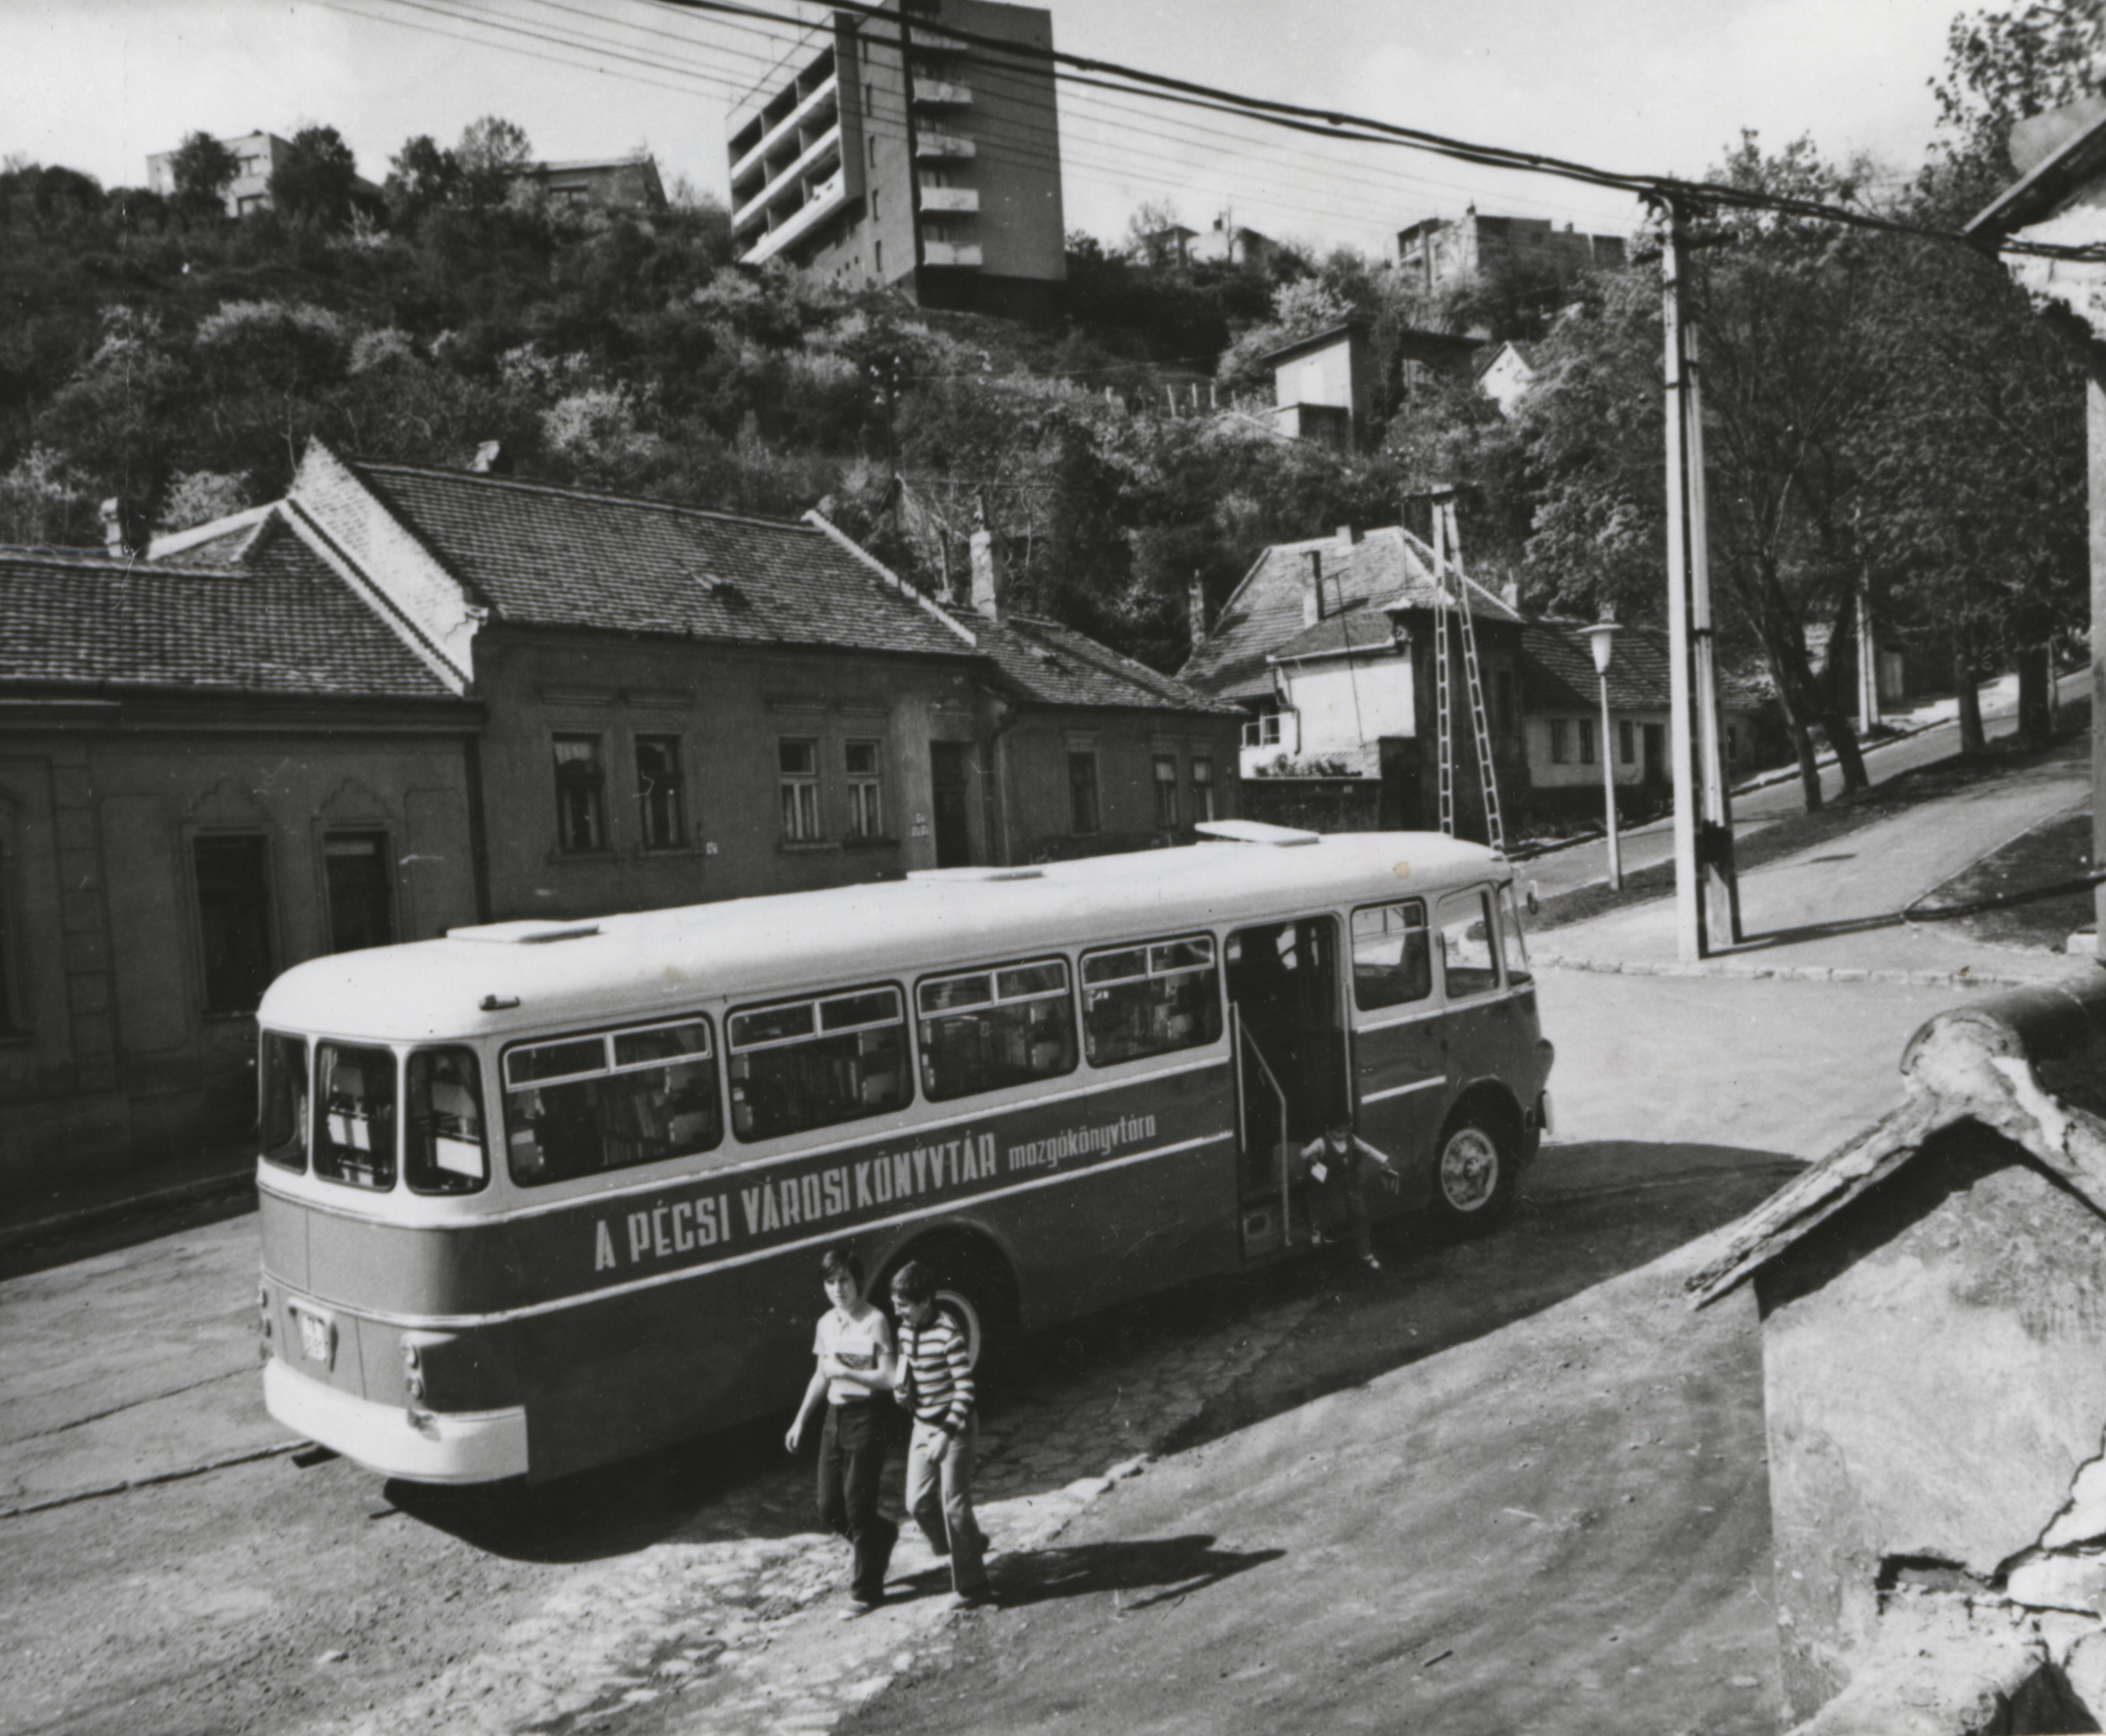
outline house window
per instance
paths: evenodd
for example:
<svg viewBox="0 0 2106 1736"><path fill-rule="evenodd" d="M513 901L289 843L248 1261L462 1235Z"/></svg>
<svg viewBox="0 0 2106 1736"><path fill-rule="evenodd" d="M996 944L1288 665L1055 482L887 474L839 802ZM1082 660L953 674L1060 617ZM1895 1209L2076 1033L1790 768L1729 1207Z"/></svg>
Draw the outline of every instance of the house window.
<svg viewBox="0 0 2106 1736"><path fill-rule="evenodd" d="M1195 823L1208 822L1217 819L1213 779L1213 763L1211 757L1194 755L1190 762L1190 773L1193 817Z"/></svg>
<svg viewBox="0 0 2106 1736"><path fill-rule="evenodd" d="M1175 829L1178 824L1177 760L1175 754L1157 754L1153 758L1153 767L1156 825L1160 829Z"/></svg>
<svg viewBox="0 0 2106 1736"><path fill-rule="evenodd" d="M1100 826L1096 757L1093 752L1071 752L1067 755L1073 830L1078 834L1096 833Z"/></svg>
<svg viewBox="0 0 2106 1736"><path fill-rule="evenodd" d="M1512 671L1501 667L1494 670L1494 727L1503 734L1512 732L1514 713L1514 687Z"/></svg>
<svg viewBox="0 0 2106 1736"><path fill-rule="evenodd" d="M1256 718L1243 725L1243 745L1246 747L1278 746L1282 740L1282 713L1276 709L1263 712Z"/></svg>
<svg viewBox="0 0 2106 1736"><path fill-rule="evenodd" d="M596 735L558 735L553 737L554 774L558 815L558 848L565 852L594 852L607 848L599 737Z"/></svg>
<svg viewBox="0 0 2106 1736"><path fill-rule="evenodd" d="M873 241L872 256L874 272L881 272L883 268L882 259L882 243L880 239Z"/></svg>
<svg viewBox="0 0 2106 1736"><path fill-rule="evenodd" d="M325 872L329 909L330 951L339 952L392 943L396 937L392 907L392 857L385 833L329 833L324 841Z"/></svg>
<svg viewBox="0 0 2106 1736"><path fill-rule="evenodd" d="M1636 729L1630 719L1620 719L1617 723L1619 758L1623 764L1629 765L1635 763Z"/></svg>
<svg viewBox="0 0 2106 1736"><path fill-rule="evenodd" d="M849 835L872 839L884 835L879 743L875 741L849 741L845 746L849 805Z"/></svg>
<svg viewBox="0 0 2106 1736"><path fill-rule="evenodd" d="M1736 726L1728 725L1726 732L1726 745L1727 758L1729 762L1738 760L1737 730Z"/></svg>
<svg viewBox="0 0 2106 1736"><path fill-rule="evenodd" d="M791 842L811 841L819 838L817 741L809 739L782 739L779 743L780 784L783 839Z"/></svg>
<svg viewBox="0 0 2106 1736"><path fill-rule="evenodd" d="M1579 760L1582 765L1591 765L1596 763L1595 744L1595 730L1593 720L1588 718L1578 721Z"/></svg>
<svg viewBox="0 0 2106 1736"><path fill-rule="evenodd" d="M1571 756L1569 721L1562 718L1553 718L1549 721L1550 755L1552 764L1563 764L1570 763Z"/></svg>
<svg viewBox="0 0 2106 1736"><path fill-rule="evenodd" d="M877 139L873 136L868 139L868 161L872 166L875 166L877 160Z"/></svg>
<svg viewBox="0 0 2106 1736"><path fill-rule="evenodd" d="M193 854L204 965L205 1010L214 1014L253 1012L275 973L267 841L262 835L214 835L195 839Z"/></svg>
<svg viewBox="0 0 2106 1736"><path fill-rule="evenodd" d="M677 736L637 736L635 752L639 830L644 849L670 849L680 848L686 841L680 740Z"/></svg>
<svg viewBox="0 0 2106 1736"><path fill-rule="evenodd" d="M870 194L870 216L872 221L877 220L880 215L880 190L872 188Z"/></svg>

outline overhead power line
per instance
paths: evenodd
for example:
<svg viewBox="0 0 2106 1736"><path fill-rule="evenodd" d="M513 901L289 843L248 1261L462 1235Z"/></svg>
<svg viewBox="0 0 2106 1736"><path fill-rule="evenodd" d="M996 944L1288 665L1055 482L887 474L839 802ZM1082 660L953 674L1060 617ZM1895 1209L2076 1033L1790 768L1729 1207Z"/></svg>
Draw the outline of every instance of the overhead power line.
<svg viewBox="0 0 2106 1736"><path fill-rule="evenodd" d="M988 36L930 18L917 18L912 28L1015 60L1037 60L1060 79L1116 91L1152 94L1158 100L1265 120L1270 124L1316 136L1396 145L1481 166L1544 175L1630 194L1649 201L1725 206L1973 247L1977 244L1957 232L1820 200L1798 199L1722 183L1608 170L1548 154L1481 144L1361 115L1252 95L1065 51ZM656 0L657 4L678 10L766 20L809 32L813 27L800 19L736 0ZM2074 247L2005 238L1999 244L2001 252L2090 262L2106 262L2106 246ZM878 24L898 25L898 13L861 0L833 0L836 9ZM905 38L897 34L872 38L903 47Z"/></svg>

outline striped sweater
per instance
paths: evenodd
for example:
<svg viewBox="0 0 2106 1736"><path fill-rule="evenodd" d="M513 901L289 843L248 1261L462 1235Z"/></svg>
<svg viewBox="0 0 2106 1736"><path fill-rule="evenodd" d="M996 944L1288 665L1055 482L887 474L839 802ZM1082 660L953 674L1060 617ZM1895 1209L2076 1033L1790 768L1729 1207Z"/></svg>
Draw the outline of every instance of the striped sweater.
<svg viewBox="0 0 2106 1736"><path fill-rule="evenodd" d="M939 1309L927 1324L917 1330L902 1322L899 1330L899 1352L910 1375L909 1403L916 1420L942 1426L954 1435L963 1431L975 1400L966 1339L952 1320Z"/></svg>

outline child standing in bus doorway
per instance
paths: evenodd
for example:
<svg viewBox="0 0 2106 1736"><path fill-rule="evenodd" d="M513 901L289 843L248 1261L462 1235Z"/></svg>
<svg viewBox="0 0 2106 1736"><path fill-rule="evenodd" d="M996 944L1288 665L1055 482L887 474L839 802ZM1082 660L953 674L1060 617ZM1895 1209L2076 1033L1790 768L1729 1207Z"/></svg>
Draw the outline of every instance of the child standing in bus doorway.
<svg viewBox="0 0 2106 1736"><path fill-rule="evenodd" d="M822 1526L849 1540L854 1554L850 1593L859 1611L873 1608L883 1602L885 1575L899 1528L879 1510L878 1495L885 1456L884 1412L873 1398L872 1387L891 1367L894 1347L890 1322L865 1296L862 1263L852 1250L833 1249L822 1260L822 1286L833 1307L819 1320L814 1339L815 1371L785 1441L787 1451L796 1452L814 1412L823 1403L827 1412L820 1442L817 1487L818 1510Z"/></svg>
<svg viewBox="0 0 2106 1736"><path fill-rule="evenodd" d="M1302 1149L1303 1169L1311 1185L1312 1241L1316 1246L1344 1238L1342 1231L1350 1231L1360 1260L1372 1271L1380 1271L1380 1264L1372 1249L1370 1218L1365 1193L1366 1172L1371 1167L1380 1171L1383 1186L1394 1193L1401 1180L1391 1159L1358 1134L1350 1121L1334 1125Z"/></svg>
<svg viewBox="0 0 2106 1736"><path fill-rule="evenodd" d="M899 1324L899 1351L894 1398L913 1417L906 1475L906 1502L936 1554L950 1557L953 1608L979 1608L994 1601L984 1561L986 1542L972 1510L971 1491L978 1439L975 1388L966 1340L956 1322L936 1307L934 1277L925 1266L910 1260L893 1277L892 1296Z"/></svg>

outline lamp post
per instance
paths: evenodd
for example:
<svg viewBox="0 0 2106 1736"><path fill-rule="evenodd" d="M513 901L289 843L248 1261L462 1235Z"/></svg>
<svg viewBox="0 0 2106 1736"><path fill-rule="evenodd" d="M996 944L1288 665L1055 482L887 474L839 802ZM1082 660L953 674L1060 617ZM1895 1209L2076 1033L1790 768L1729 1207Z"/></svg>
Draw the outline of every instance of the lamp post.
<svg viewBox="0 0 2106 1736"><path fill-rule="evenodd" d="M1620 850L1615 787L1615 770L1611 742L1611 725L1607 678L1613 653L1613 638L1620 629L1617 623L1606 620L1583 629L1588 639L1599 684L1602 722L1601 747L1606 827L1607 881L1611 891L1621 889Z"/></svg>

